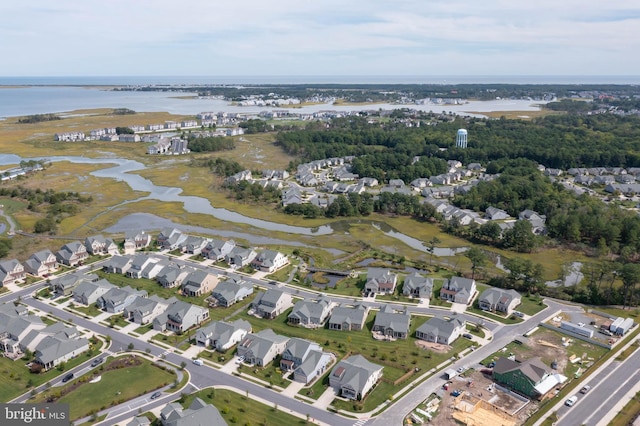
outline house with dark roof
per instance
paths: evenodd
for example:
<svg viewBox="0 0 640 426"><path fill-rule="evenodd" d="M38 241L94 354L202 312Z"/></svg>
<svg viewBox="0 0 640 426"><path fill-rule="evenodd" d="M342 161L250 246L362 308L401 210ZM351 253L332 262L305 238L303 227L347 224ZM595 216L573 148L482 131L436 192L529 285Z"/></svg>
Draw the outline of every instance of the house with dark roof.
<svg viewBox="0 0 640 426"><path fill-rule="evenodd" d="M444 318L433 317L416 329L416 337L421 340L441 344L450 345L460 336L465 332L466 326L466 322L455 317L447 320L443 319Z"/></svg>
<svg viewBox="0 0 640 426"><path fill-rule="evenodd" d="M219 352L224 352L240 342L246 335L252 331L251 323L244 320L237 320L230 323L222 321L214 321L199 329L196 333L195 339L197 345L215 349Z"/></svg>
<svg viewBox="0 0 640 426"><path fill-rule="evenodd" d="M540 398L549 392L553 388L567 380L565 376L555 373L537 357L531 358L521 362L514 361L504 357L502 357L497 360L493 369L493 377L495 381L521 394L534 398Z"/></svg>
<svg viewBox="0 0 640 426"><path fill-rule="evenodd" d="M362 304L357 304L353 306L340 305L342 306L335 307L328 321L328 327L330 330L349 331L358 331L362 330L369 312L369 308Z"/></svg>
<svg viewBox="0 0 640 426"><path fill-rule="evenodd" d="M284 372L293 371L294 380L300 382L307 384L317 377L324 373L324 372L332 360L331 354L323 351L321 347L317 343L298 338L290 338L280 360L280 369Z"/></svg>
<svg viewBox="0 0 640 426"><path fill-rule="evenodd" d="M484 310L501 312L509 314L521 303L521 297L519 293L512 289L488 288L479 296L478 301L479 307Z"/></svg>
<svg viewBox="0 0 640 426"><path fill-rule="evenodd" d="M486 208L485 213L487 219L490 220L502 220L510 218L509 214L505 211L501 209L491 206Z"/></svg>
<svg viewBox="0 0 640 426"><path fill-rule="evenodd" d="M91 282L87 281L83 281L72 291L73 297L75 302L86 305L92 305L96 303L100 297L107 293L107 292L112 289L117 287L104 279L99 279L101 280Z"/></svg>
<svg viewBox="0 0 640 426"><path fill-rule="evenodd" d="M34 362L41 365L46 371L55 367L61 363L76 357L89 349L89 340L81 337L75 327L66 327L61 323L57 323L53 326L60 324L64 329L54 333L48 334L36 344L34 354ZM39 332L41 335L45 333L47 329L52 330L53 325Z"/></svg>
<svg viewBox="0 0 640 426"><path fill-rule="evenodd" d="M342 397L354 400L362 400L380 379L383 373L383 367L368 361L361 355L354 355L341 361L334 367L329 376L329 380L330 386L337 390Z"/></svg>
<svg viewBox="0 0 640 426"><path fill-rule="evenodd" d="M140 297L146 298L148 295L147 291L143 290L136 290L129 286L112 288L97 299L96 304L98 308L110 313L120 313L137 298Z"/></svg>
<svg viewBox="0 0 640 426"><path fill-rule="evenodd" d="M126 424L126 426L147 426L151 425L151 422L148 417L144 416L139 416L133 418L133 419Z"/></svg>
<svg viewBox="0 0 640 426"><path fill-rule="evenodd" d="M111 257L108 261L104 263L102 268L103 272L120 274L124 275L128 271L131 266L133 262L133 257L126 255L127 256L116 255Z"/></svg>
<svg viewBox="0 0 640 426"><path fill-rule="evenodd" d="M132 254L136 251L141 249L146 248L151 244L152 240L152 236L144 231L133 231L125 233L124 246L124 254Z"/></svg>
<svg viewBox="0 0 640 426"><path fill-rule="evenodd" d="M423 276L417 272L413 272L407 276L404 281L402 291L404 296L419 298L430 299L431 297L433 286L433 279Z"/></svg>
<svg viewBox="0 0 640 426"><path fill-rule="evenodd" d="M161 410L160 417L160 421L163 426L228 426L228 423L224 420L216 407L210 404L206 404L202 399L196 397L192 402L188 409L183 409L182 405L178 403L170 403Z"/></svg>
<svg viewBox="0 0 640 426"><path fill-rule="evenodd" d="M24 262L24 270L31 275L43 277L54 272L58 269L58 263L56 257L50 250L46 249L30 255L32 256Z"/></svg>
<svg viewBox="0 0 640 426"><path fill-rule="evenodd" d="M265 292L258 293L252 303L252 309L256 315L268 319L273 319L292 306L292 298L289 294L277 289L270 289Z"/></svg>
<svg viewBox="0 0 640 426"><path fill-rule="evenodd" d="M103 237L102 235L94 235L86 238L84 244L86 249L89 254L94 255L104 255L109 254L114 255L119 254L118 246L114 243L112 239Z"/></svg>
<svg viewBox="0 0 640 426"><path fill-rule="evenodd" d="M176 228L164 228L161 232L157 238L157 244L160 249L172 251L177 249L184 242L185 242L188 236L181 231Z"/></svg>
<svg viewBox="0 0 640 426"><path fill-rule="evenodd" d="M65 244L62 247L56 254L57 262L69 266L75 266L81 263L88 258L88 254L85 246L79 241L76 241Z"/></svg>
<svg viewBox="0 0 640 426"><path fill-rule="evenodd" d="M162 298L156 295L148 297L137 296L129 305L124 308L123 313L124 318L135 323L143 325L150 323L157 317L166 311L169 305L178 300L174 297L167 299Z"/></svg>
<svg viewBox="0 0 640 426"><path fill-rule="evenodd" d="M183 282L192 271L195 271L189 267L184 267L174 264L170 264L168 265L164 265L160 271L155 278L157 282L165 288L172 288L176 287L181 286Z"/></svg>
<svg viewBox="0 0 640 426"><path fill-rule="evenodd" d="M476 285L475 280L461 277L453 277L450 279L445 281L440 291L440 298L451 302L458 303L469 304L476 292Z"/></svg>
<svg viewBox="0 0 640 426"><path fill-rule="evenodd" d="M411 316L407 311L401 312L395 312L391 306L386 303L376 315L373 327L372 328L372 332L381 334L389 338L402 339L408 338Z"/></svg>
<svg viewBox="0 0 640 426"><path fill-rule="evenodd" d="M257 270L264 272L272 273L280 269L288 264L289 260L287 256L280 252L272 250L264 250L256 255L254 259L251 261L251 265Z"/></svg>
<svg viewBox="0 0 640 426"><path fill-rule="evenodd" d="M49 284L50 289L58 296L67 296L72 295L74 289L83 282L94 282L100 280L97 274L84 274L78 271L75 271L70 273L59 276L51 280Z"/></svg>
<svg viewBox="0 0 640 426"><path fill-rule="evenodd" d="M212 260L218 261L222 261L232 250L236 245L235 241L231 240L227 240L225 241L221 240L213 239L206 245L201 254L205 257Z"/></svg>
<svg viewBox="0 0 640 426"><path fill-rule="evenodd" d="M377 294L393 294L395 290L398 278L397 274L392 273L388 269L372 268L368 268L366 280L364 287L364 292L366 296Z"/></svg>
<svg viewBox="0 0 640 426"><path fill-rule="evenodd" d="M520 220L526 220L530 222L532 227L532 232L537 235L544 235L546 232L546 215L541 215L536 212L532 210L526 209L519 213L518 218Z"/></svg>
<svg viewBox="0 0 640 426"><path fill-rule="evenodd" d="M153 319L153 330L165 331L166 330L181 333L191 328L204 322L209 319L209 309L177 300L170 304L164 312Z"/></svg>
<svg viewBox="0 0 640 426"><path fill-rule="evenodd" d="M247 334L243 340L238 344L237 355L244 358L245 362L261 367L266 366L274 360L276 356L282 354L289 339L288 337L276 334L270 329L264 329L257 333Z"/></svg>
<svg viewBox="0 0 640 426"><path fill-rule="evenodd" d="M192 297L198 297L210 293L218 284L219 280L218 276L201 269L197 269L190 272L181 283L181 290L184 295Z"/></svg>
<svg viewBox="0 0 640 426"><path fill-rule="evenodd" d="M26 278L26 273L23 265L16 259L12 259L8 260L0 261L0 283L2 286L19 282L21 282Z"/></svg>
<svg viewBox="0 0 640 426"><path fill-rule="evenodd" d="M237 280L229 279L219 283L213 290L211 296L207 299L211 307L217 306L228 307L252 294L254 290L252 284L242 280Z"/></svg>
<svg viewBox="0 0 640 426"><path fill-rule="evenodd" d="M292 325L301 325L307 327L321 327L330 315L335 305L331 300L325 297L320 297L316 299L308 299L297 301L288 317L288 323Z"/></svg>
<svg viewBox="0 0 640 426"><path fill-rule="evenodd" d="M129 277L138 279L143 277L143 271L151 266L155 264L162 264L160 258L154 257L146 254L140 253L134 256L130 266L126 271L125 275Z"/></svg>
<svg viewBox="0 0 640 426"><path fill-rule="evenodd" d="M41 318L36 315L29 315L28 310L23 306L16 306L12 303L0 304L0 350L9 358L16 358L21 356L22 352L20 345L28 334L32 331L38 332L46 327Z"/></svg>
<svg viewBox="0 0 640 426"><path fill-rule="evenodd" d="M226 255L225 260L229 265L237 268L241 268L250 264L257 254L253 249L236 246Z"/></svg>
<svg viewBox="0 0 640 426"><path fill-rule="evenodd" d="M182 252L194 255L200 255L203 249L208 245L209 239L201 237L195 236L188 236L186 240L182 244L180 247Z"/></svg>

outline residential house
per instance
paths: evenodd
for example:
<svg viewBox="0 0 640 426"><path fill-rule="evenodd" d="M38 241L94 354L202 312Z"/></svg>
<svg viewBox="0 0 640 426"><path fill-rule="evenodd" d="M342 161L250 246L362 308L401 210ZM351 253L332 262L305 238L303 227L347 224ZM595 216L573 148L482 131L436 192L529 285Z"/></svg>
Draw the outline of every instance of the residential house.
<svg viewBox="0 0 640 426"><path fill-rule="evenodd" d="M104 279L92 282L86 281L81 282L76 288L72 290L73 297L75 302L86 305L92 305L96 303L100 297L107 293L111 289L117 287Z"/></svg>
<svg viewBox="0 0 640 426"><path fill-rule="evenodd" d="M265 292L258 293L252 303L252 310L259 316L268 319L273 319L275 318L287 309L293 305L291 295L280 290L276 289L270 289Z"/></svg>
<svg viewBox="0 0 640 426"><path fill-rule="evenodd" d="M4 352L4 356L13 359L20 357L22 353L20 346L28 334L32 331L38 332L46 327L46 326L38 315L30 315L27 309L21 305L17 306L10 302L0 305L0 351Z"/></svg>
<svg viewBox="0 0 640 426"><path fill-rule="evenodd" d="M485 214L488 220L502 220L510 218L509 214L505 211L501 209L494 207L490 206L485 210Z"/></svg>
<svg viewBox="0 0 640 426"><path fill-rule="evenodd" d="M226 241L214 239L208 242L207 246L202 250L202 255L207 258L213 260L218 261L222 261L232 250L236 245L235 241L231 240L226 240Z"/></svg>
<svg viewBox="0 0 640 426"><path fill-rule="evenodd" d="M329 380L330 386L339 391L340 396L354 400L362 400L380 379L383 373L383 367L370 362L361 355L354 355L341 361L335 366L329 376Z"/></svg>
<svg viewBox="0 0 640 426"><path fill-rule="evenodd" d="M133 231L125 234L124 246L124 250L125 254L133 254L136 250L140 250L149 247L152 241L152 236L144 231Z"/></svg>
<svg viewBox="0 0 640 426"><path fill-rule="evenodd" d="M21 282L25 279L26 275L25 268L18 260L14 259L0 261L0 284L3 286L14 283Z"/></svg>
<svg viewBox="0 0 640 426"><path fill-rule="evenodd" d="M58 263L55 255L50 250L46 249L30 255L32 256L24 262L25 271L30 274L36 276L44 277L54 272L58 269Z"/></svg>
<svg viewBox="0 0 640 426"><path fill-rule="evenodd" d="M246 335L252 331L251 324L244 320L237 320L231 323L220 321L214 321L203 327L198 330L195 337L196 344L205 347L210 347L220 352L226 351L241 341Z"/></svg>
<svg viewBox="0 0 640 426"><path fill-rule="evenodd" d="M501 312L509 314L521 303L521 297L519 293L512 289L489 288L482 292L478 299L479 307L484 310Z"/></svg>
<svg viewBox="0 0 640 426"><path fill-rule="evenodd" d="M255 256L251 263L254 268L259 271L272 273L280 269L288 264L289 260L287 256L282 253L276 251L270 250L265 250Z"/></svg>
<svg viewBox="0 0 640 426"><path fill-rule="evenodd" d="M161 331L169 330L178 333L184 332L194 326L196 326L209 319L209 313L208 309L181 301L177 300L167 307L165 312L153 319L153 329Z"/></svg>
<svg viewBox="0 0 640 426"><path fill-rule="evenodd" d="M542 235L546 233L546 224L545 226L546 219L546 215L541 215L536 212L532 210L526 209L519 213L518 220L528 220L531 224L532 228L532 232L537 235Z"/></svg>
<svg viewBox="0 0 640 426"><path fill-rule="evenodd" d="M332 360L331 354L323 351L321 347L317 343L298 338L291 338L287 343L284 351L281 356L280 363L280 369L284 372L293 371L293 380L307 384L317 377L322 375Z"/></svg>
<svg viewBox="0 0 640 426"><path fill-rule="evenodd" d="M241 280L237 281L232 279L228 279L219 283L213 290L209 303L217 306L228 307L250 295L253 294L253 285L245 281Z"/></svg>
<svg viewBox="0 0 640 426"><path fill-rule="evenodd" d="M395 290L398 278L398 275L391 272L387 269L373 268L368 268L366 280L364 287L365 296L368 296L376 294L393 294Z"/></svg>
<svg viewBox="0 0 640 426"><path fill-rule="evenodd" d="M306 327L322 327L327 319L330 315L335 305L331 300L325 297L320 297L314 300L308 299L297 301L288 317L288 323L294 325L302 325Z"/></svg>
<svg viewBox="0 0 640 426"><path fill-rule="evenodd" d="M476 285L475 280L461 277L453 277L450 279L445 281L440 291L440 298L451 302L469 304L476 292Z"/></svg>
<svg viewBox="0 0 640 426"><path fill-rule="evenodd" d="M429 278L423 276L417 272L413 272L405 278L403 285L403 295L409 297L421 298L426 299L430 299L431 297L433 286L433 279Z"/></svg>
<svg viewBox="0 0 640 426"><path fill-rule="evenodd" d="M367 306L361 304L357 304L353 306L339 306L334 309L328 322L328 326L330 330L351 331L361 331L364 327L365 321L368 315L369 309Z"/></svg>
<svg viewBox="0 0 640 426"><path fill-rule="evenodd" d="M89 349L89 343L88 339L80 337L78 330L74 327L67 327L60 323L55 324L39 331L40 337L45 336L35 345L34 356L34 362L41 365L46 371L55 367L61 363L76 357Z"/></svg>
<svg viewBox="0 0 640 426"><path fill-rule="evenodd" d="M86 274L76 271L70 273L59 276L50 281L49 286L52 291L58 296L70 296L78 285L84 282L94 282L100 280L97 274Z"/></svg>
<svg viewBox="0 0 640 426"><path fill-rule="evenodd" d="M187 296L194 297L198 297L211 292L218 284L219 280L218 276L210 273L204 270L197 269L189 273L185 278L181 285L182 293Z"/></svg>
<svg viewBox="0 0 640 426"><path fill-rule="evenodd" d="M128 422L125 426L150 426L151 422L148 417L141 415L136 417L135 417Z"/></svg>
<svg viewBox="0 0 640 426"><path fill-rule="evenodd" d="M168 307L170 305L177 300L176 298L164 299L156 295L148 297L137 296L131 303L124 308L123 313L124 318L138 324L143 325L151 323L155 318L163 313Z"/></svg>
<svg viewBox="0 0 640 426"><path fill-rule="evenodd" d="M201 399L197 397L192 402L188 409L183 409L182 405L178 403L170 403L161 410L160 417L161 426L228 426L228 423L224 420L216 407L210 404L207 404Z"/></svg>
<svg viewBox="0 0 640 426"><path fill-rule="evenodd" d="M133 263L133 258L129 256L114 255L116 256L111 257L107 262L103 264L102 270L105 272L125 275Z"/></svg>
<svg viewBox="0 0 640 426"><path fill-rule="evenodd" d="M109 238L105 238L101 235L97 235L95 236L91 236L86 238L84 244L86 249L89 254L94 255L103 255L108 254L115 255L120 254L117 245Z"/></svg>
<svg viewBox="0 0 640 426"><path fill-rule="evenodd" d="M205 238L196 236L189 236L182 244L181 248L183 252L194 255L201 255L202 251L208 244L209 240Z"/></svg>
<svg viewBox="0 0 640 426"><path fill-rule="evenodd" d="M171 264L163 267L156 277L156 281L165 288L172 288L180 286L190 273L194 271L194 269L187 267L182 267L175 264Z"/></svg>
<svg viewBox="0 0 640 426"><path fill-rule="evenodd" d="M450 345L465 332L466 326L465 321L454 317L448 320L436 317L433 317L416 329L416 336L418 339L439 344Z"/></svg>
<svg viewBox="0 0 640 426"><path fill-rule="evenodd" d="M238 246L236 246L226 255L225 260L229 265L237 268L241 268L250 264L257 254L255 251L249 248L245 248Z"/></svg>
<svg viewBox="0 0 640 426"><path fill-rule="evenodd" d="M149 255L140 253L140 254L135 255L130 266L126 272L126 276L139 279L143 277L143 271L151 265L160 263L160 259Z"/></svg>
<svg viewBox="0 0 640 426"><path fill-rule="evenodd" d="M79 241L76 241L65 244L56 254L57 262L69 266L75 266L81 263L88 258L88 254L85 246Z"/></svg>
<svg viewBox="0 0 640 426"><path fill-rule="evenodd" d="M163 250L168 250L170 251L175 250L189 237L185 234L184 234L179 230L175 228L164 228L161 232L157 238L157 243L159 247Z"/></svg>
<svg viewBox="0 0 640 426"><path fill-rule="evenodd" d="M534 398L540 398L560 384L568 380L565 376L555 373L537 357L531 358L521 362L514 361L504 357L500 357L496 362L493 371L493 376L494 380L504 386L506 386L521 394Z"/></svg>
<svg viewBox="0 0 640 426"><path fill-rule="evenodd" d="M266 366L274 360L276 356L282 354L289 339L288 337L276 334L270 329L265 329L257 333L247 334L243 340L238 344L237 355L244 358L246 363L262 367Z"/></svg>
<svg viewBox="0 0 640 426"><path fill-rule="evenodd" d="M136 290L129 286L127 286L120 288L118 287L112 288L97 299L96 304L98 308L103 309L107 312L112 313L120 313L138 297L147 297L148 293L144 290Z"/></svg>
<svg viewBox="0 0 640 426"><path fill-rule="evenodd" d="M411 316L406 310L403 312L395 312L390 305L385 304L376 315L373 327L372 332L381 334L389 338L400 339L406 339L408 336L410 324Z"/></svg>

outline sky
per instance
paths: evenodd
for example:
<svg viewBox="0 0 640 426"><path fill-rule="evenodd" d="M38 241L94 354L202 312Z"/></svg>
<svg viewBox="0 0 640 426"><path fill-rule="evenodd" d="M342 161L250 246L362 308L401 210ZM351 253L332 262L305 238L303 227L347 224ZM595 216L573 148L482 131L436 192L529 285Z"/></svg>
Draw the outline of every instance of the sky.
<svg viewBox="0 0 640 426"><path fill-rule="evenodd" d="M197 76L360 75L364 76L405 75L445 76L452 75L640 75L640 2L636 0L344 0L240 0L226 1L192 0L6 0L0 3L0 76L133 76L142 75Z"/></svg>

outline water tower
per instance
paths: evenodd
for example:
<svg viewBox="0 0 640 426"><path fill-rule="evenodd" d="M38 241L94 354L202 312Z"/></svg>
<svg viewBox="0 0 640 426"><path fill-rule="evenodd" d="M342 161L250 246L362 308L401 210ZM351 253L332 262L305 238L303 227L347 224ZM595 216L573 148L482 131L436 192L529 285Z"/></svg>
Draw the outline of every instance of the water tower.
<svg viewBox="0 0 640 426"><path fill-rule="evenodd" d="M456 142L456 147L461 148L467 148L467 139L468 133L466 129L460 129L457 131Z"/></svg>

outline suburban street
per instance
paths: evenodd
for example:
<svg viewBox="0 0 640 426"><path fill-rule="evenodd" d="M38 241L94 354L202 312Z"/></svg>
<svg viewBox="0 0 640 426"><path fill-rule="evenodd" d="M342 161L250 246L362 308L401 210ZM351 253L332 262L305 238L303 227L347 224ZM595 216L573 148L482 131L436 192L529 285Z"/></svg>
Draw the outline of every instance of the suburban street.
<svg viewBox="0 0 640 426"><path fill-rule="evenodd" d="M125 351L131 343L138 350L148 351L150 357L164 357L165 361L178 365L186 361L185 370L191 375L187 388L179 392L191 392L213 386L224 386L234 388L243 393L247 392L252 397L278 406L282 410L294 412L304 416L308 415L316 421L328 425L345 426L354 424L355 420L342 417L241 378L223 372L211 367L194 365L189 358L118 331L31 297L37 287L31 286L0 296L0 302L6 302L20 298L25 303L34 308L69 321L94 333L111 337L111 344L107 352L114 353ZM484 327L491 331L492 339L490 344L479 348L452 365L453 369L460 366L471 367L513 340L514 336L523 334L560 309L562 305L554 301L547 301L548 308L523 322L515 325L504 325L487 320L483 321ZM398 399L379 416L370 420L370 424L376 425L402 424L403 418L417 405L446 382L438 373L413 389L402 397ZM136 414L140 408L145 411L164 406L168 402L176 399L177 395L168 395L151 401L148 394L110 409L110 416L100 424L107 425L114 425ZM414 314L429 315L453 315L449 309L410 305L408 310ZM278 284L278 288L297 297L317 297L319 292ZM155 253L158 257L164 257L176 263L204 269L212 267ZM264 281L242 275L241 277L253 284L268 288L272 286ZM343 297L327 294L329 298L338 303L353 303L353 297ZM88 371L89 360L81 365L68 371L80 375ZM455 314L469 322L478 322L479 317L464 313ZM363 302L373 308L380 308L386 302L377 302L372 298ZM390 303L396 310L405 309L407 305ZM219 269L223 275L240 276ZM51 382L55 386L61 381L61 377ZM102 262L91 265L91 269L99 267ZM27 401L26 395L15 401ZM368 420L365 416L358 424ZM43 385L37 391L45 390Z"/></svg>

